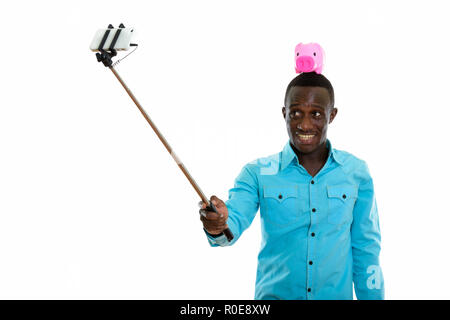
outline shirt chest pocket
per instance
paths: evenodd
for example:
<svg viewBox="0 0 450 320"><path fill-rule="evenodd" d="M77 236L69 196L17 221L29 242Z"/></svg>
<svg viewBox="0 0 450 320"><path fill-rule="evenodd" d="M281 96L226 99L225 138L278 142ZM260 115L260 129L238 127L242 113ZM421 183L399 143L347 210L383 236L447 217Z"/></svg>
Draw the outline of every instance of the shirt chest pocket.
<svg viewBox="0 0 450 320"><path fill-rule="evenodd" d="M264 198L264 204L266 208L264 218L268 222L277 226L282 227L286 226L297 221L300 217L299 190L297 186L264 186L264 190L263 194Z"/></svg>
<svg viewBox="0 0 450 320"><path fill-rule="evenodd" d="M346 223L351 223L353 219L353 210L354 206L357 196L357 186L353 185L336 185L332 186L327 186L328 206L328 222L332 224L339 225Z"/></svg>

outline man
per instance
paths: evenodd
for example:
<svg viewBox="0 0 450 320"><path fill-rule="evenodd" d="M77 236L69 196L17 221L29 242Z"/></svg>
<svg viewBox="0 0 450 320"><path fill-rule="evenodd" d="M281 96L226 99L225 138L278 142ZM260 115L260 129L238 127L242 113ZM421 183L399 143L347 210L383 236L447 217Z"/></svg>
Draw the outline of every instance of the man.
<svg viewBox="0 0 450 320"><path fill-rule="evenodd" d="M248 163L242 170L229 194L229 198L226 203L215 196L211 198L219 213L206 211L203 203L200 211L204 229L211 246L227 246L235 243L245 229L249 227L260 206L262 242L258 260L255 294L255 299L353 299L353 282L357 299L384 299L384 282L379 262L380 242L380 232L373 183L366 163L347 152L334 149L327 137L327 127L335 118L338 110L334 106L334 92L331 83L322 75L313 72L299 74L287 87L284 106L282 112L287 128L289 139L282 152ZM229 227L235 238L229 243L222 231Z"/></svg>

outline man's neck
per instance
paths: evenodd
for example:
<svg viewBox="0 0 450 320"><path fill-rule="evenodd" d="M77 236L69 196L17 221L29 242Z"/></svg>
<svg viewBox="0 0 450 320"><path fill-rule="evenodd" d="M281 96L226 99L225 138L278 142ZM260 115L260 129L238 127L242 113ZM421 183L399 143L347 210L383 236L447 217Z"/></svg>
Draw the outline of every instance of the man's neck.
<svg viewBox="0 0 450 320"><path fill-rule="evenodd" d="M327 160L329 152L326 142L322 143L316 150L310 153L303 153L296 149L294 145L291 142L291 146L297 156L299 160L299 164L306 168L309 173L313 176L322 168Z"/></svg>

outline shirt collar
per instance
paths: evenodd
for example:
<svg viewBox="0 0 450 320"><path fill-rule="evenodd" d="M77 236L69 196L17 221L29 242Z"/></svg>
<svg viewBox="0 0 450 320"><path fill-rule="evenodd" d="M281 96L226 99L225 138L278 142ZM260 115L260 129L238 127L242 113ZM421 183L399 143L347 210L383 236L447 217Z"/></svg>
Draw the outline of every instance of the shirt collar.
<svg viewBox="0 0 450 320"><path fill-rule="evenodd" d="M298 164L298 159L296 154L293 150L290 144L290 143L289 139L288 141L285 145L281 153L281 170L284 170L295 158ZM342 165L342 162L339 156L334 148L333 149L331 143L328 138L327 141L327 145L329 152L329 153L328 157L332 156L332 159L336 161L339 165Z"/></svg>

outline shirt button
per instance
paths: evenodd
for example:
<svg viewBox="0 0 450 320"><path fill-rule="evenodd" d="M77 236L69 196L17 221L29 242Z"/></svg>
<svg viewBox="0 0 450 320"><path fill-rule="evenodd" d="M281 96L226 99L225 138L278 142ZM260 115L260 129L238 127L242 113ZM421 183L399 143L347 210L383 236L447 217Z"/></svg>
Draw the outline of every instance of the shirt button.
<svg viewBox="0 0 450 320"><path fill-rule="evenodd" d="M315 233L314 232L310 234L312 235L310 236L315 237Z"/></svg>
<svg viewBox="0 0 450 320"><path fill-rule="evenodd" d="M344 198L342 199L346 199L346 195L344 193L342 197Z"/></svg>
<svg viewBox="0 0 450 320"><path fill-rule="evenodd" d="M316 212L316 209L314 208L313 207L312 212Z"/></svg>
<svg viewBox="0 0 450 320"><path fill-rule="evenodd" d="M309 265L312 265L314 263L311 261L309 261Z"/></svg>
<svg viewBox="0 0 450 320"><path fill-rule="evenodd" d="M282 199L282 195L281 194L277 197L280 199Z"/></svg>
<svg viewBox="0 0 450 320"><path fill-rule="evenodd" d="M308 288L307 291L310 292L311 292L311 288Z"/></svg>
<svg viewBox="0 0 450 320"><path fill-rule="evenodd" d="M314 180L313 181L312 179L311 184L314 184Z"/></svg>

